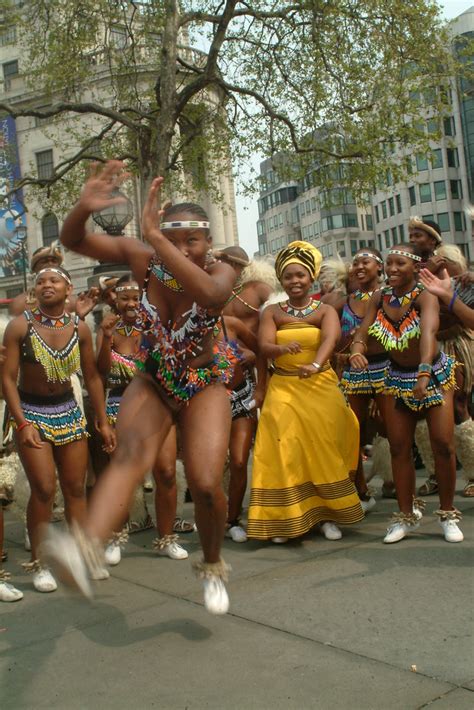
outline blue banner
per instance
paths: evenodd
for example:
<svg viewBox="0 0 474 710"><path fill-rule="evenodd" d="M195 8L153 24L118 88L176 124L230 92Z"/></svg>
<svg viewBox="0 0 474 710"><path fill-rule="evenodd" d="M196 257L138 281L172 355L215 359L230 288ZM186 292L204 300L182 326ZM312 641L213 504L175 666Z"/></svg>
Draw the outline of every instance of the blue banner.
<svg viewBox="0 0 474 710"><path fill-rule="evenodd" d="M8 116L0 119L0 278L22 274L26 271L28 258L25 237L15 231L18 226L26 226L22 189L15 190L15 186L21 178L18 147L16 137L16 124L14 118ZM26 230L22 230L26 234Z"/></svg>

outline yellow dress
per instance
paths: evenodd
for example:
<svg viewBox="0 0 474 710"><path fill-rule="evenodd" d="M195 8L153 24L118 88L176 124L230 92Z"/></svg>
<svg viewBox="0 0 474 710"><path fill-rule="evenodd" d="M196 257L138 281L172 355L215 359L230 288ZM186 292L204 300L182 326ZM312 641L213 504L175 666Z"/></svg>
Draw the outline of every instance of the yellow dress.
<svg viewBox="0 0 474 710"><path fill-rule="evenodd" d="M340 524L350 524L361 520L364 516L357 493L348 473L357 468L359 445L359 429L357 420L339 388L336 374L330 367L308 378L301 379L297 376L299 365L313 363L317 354L321 337L320 329L303 322L286 324L278 330L276 340L279 345L295 341L300 343L302 351L296 354L286 354L275 361L276 373L272 375L260 417L255 445L251 492L247 531L250 538L263 539L279 536L294 538L304 534L321 521L330 521Z"/></svg>

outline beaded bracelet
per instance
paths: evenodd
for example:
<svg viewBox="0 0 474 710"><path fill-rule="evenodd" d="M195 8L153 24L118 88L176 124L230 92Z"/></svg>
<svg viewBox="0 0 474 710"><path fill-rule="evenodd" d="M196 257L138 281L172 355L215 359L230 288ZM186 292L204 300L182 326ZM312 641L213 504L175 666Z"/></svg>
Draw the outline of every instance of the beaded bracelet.
<svg viewBox="0 0 474 710"><path fill-rule="evenodd" d="M458 295L456 291L454 291L454 292L448 307L448 311L451 313L453 309L454 303Z"/></svg>
<svg viewBox="0 0 474 710"><path fill-rule="evenodd" d="M417 380L426 377L431 378L431 374L428 372L418 372L416 376Z"/></svg>
<svg viewBox="0 0 474 710"><path fill-rule="evenodd" d="M362 353L351 353L348 358L349 361L351 361L351 359L357 356L362 355L364 354Z"/></svg>
<svg viewBox="0 0 474 710"><path fill-rule="evenodd" d="M25 428L31 425L31 423L27 421L23 421L20 425L17 426L17 432L19 432L23 430Z"/></svg>
<svg viewBox="0 0 474 710"><path fill-rule="evenodd" d="M311 363L314 368L319 371L320 370L322 366L321 364L317 362L312 362L314 363Z"/></svg>
<svg viewBox="0 0 474 710"><path fill-rule="evenodd" d="M431 374L433 369L432 364L428 363L420 363L418 367L418 373L424 373Z"/></svg>
<svg viewBox="0 0 474 710"><path fill-rule="evenodd" d="M354 340L353 339L352 344L360 343L359 344L363 345L364 349L364 352L367 352L367 345L364 341L360 340Z"/></svg>

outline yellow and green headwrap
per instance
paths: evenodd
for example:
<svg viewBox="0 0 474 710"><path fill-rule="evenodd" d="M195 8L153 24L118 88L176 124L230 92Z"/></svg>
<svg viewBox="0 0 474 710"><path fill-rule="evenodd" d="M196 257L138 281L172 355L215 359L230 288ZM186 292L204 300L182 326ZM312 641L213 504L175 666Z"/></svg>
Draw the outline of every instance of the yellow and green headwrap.
<svg viewBox="0 0 474 710"><path fill-rule="evenodd" d="M275 263L275 269L278 280L281 282L282 275L285 268L291 264L300 264L308 270L313 281L316 279L319 274L322 260L322 255L318 249L308 242L302 241L293 241L286 247L280 251L277 255Z"/></svg>

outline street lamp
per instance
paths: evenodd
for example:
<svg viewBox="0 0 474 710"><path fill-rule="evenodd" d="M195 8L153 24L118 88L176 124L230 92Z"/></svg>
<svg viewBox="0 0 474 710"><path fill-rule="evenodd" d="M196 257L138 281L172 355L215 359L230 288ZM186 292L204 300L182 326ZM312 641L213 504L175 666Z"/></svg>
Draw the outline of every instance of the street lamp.
<svg viewBox="0 0 474 710"><path fill-rule="evenodd" d="M103 229L109 234L113 236L118 236L123 234L123 230L133 217L133 206L130 199L116 188L113 189L110 197L119 197L123 198L123 202L108 207L101 211L92 214L93 221L97 223Z"/></svg>
<svg viewBox="0 0 474 710"><path fill-rule="evenodd" d="M24 290L26 293L27 287L27 266L28 258L26 246L27 234L27 228L24 224L20 224L14 229L14 233L16 238L16 242L20 245L22 260L22 270L23 278Z"/></svg>

